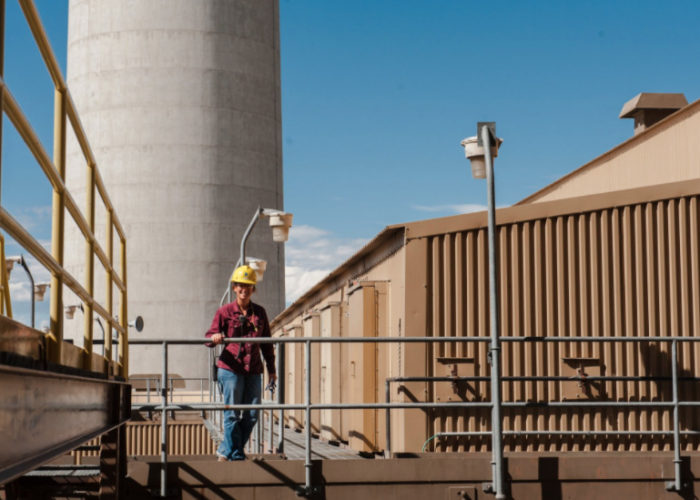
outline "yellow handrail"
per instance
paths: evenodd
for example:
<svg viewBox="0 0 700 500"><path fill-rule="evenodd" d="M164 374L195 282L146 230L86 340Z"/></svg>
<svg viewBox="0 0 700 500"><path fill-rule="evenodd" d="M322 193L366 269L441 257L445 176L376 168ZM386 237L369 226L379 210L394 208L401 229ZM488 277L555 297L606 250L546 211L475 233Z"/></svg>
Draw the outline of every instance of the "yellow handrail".
<svg viewBox="0 0 700 500"><path fill-rule="evenodd" d="M0 233L0 288L1 286L0 295L0 313L9 317L12 318L12 309L10 297L9 280L5 255L5 242L4 238Z"/></svg>
<svg viewBox="0 0 700 500"><path fill-rule="evenodd" d="M78 114L42 24L33 0L18 0L55 88L54 123L54 144L53 159L50 159L25 115L5 83L0 62L0 109L6 114L53 187L52 252L48 252L0 205L0 226L51 272L51 327L48 336L47 351L50 361L60 364L63 335L63 284L71 289L85 304L85 326L83 356L83 368L92 369L92 346L93 312L101 316L110 332L105 339L105 354L108 359L112 357L111 330L117 330L119 338L118 359L118 375L128 377L128 333L126 267L126 237L107 192ZM86 162L87 176L85 216L65 185L66 171L66 126L71 126ZM75 222L85 241L86 284L82 286L63 266L65 215L66 210ZM106 272L107 292L104 305L94 298L94 273L95 255ZM96 191L107 213L106 240L104 248L95 236L95 219ZM5 285L6 275L4 270L0 278L3 294L0 298L2 311L10 311L9 290ZM121 261L118 268L113 261L113 232L117 233ZM119 319L113 317L113 289L116 285L119 296ZM5 35L0 31L0 54L4 52ZM0 257L4 263L4 246L0 239Z"/></svg>

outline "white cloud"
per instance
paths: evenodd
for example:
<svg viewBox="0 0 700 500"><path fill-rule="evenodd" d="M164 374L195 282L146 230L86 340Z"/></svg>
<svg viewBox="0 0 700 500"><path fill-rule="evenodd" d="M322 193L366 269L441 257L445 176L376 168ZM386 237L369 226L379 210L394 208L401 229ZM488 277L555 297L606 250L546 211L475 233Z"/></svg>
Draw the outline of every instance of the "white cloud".
<svg viewBox="0 0 700 500"><path fill-rule="evenodd" d="M447 204L445 205L426 206L424 205L414 205L412 208L416 210L427 212L451 212L457 214L464 214L488 210L486 206L478 204Z"/></svg>
<svg viewBox="0 0 700 500"><path fill-rule="evenodd" d="M343 238L323 229L303 225L294 227L285 248L286 258L286 301L289 305L302 295L360 249L369 240L358 238Z"/></svg>
<svg viewBox="0 0 700 500"><path fill-rule="evenodd" d="M37 206L23 207L13 214L19 223L27 230L31 232L32 230L37 229L50 230L52 207L48 205L46 206Z"/></svg>

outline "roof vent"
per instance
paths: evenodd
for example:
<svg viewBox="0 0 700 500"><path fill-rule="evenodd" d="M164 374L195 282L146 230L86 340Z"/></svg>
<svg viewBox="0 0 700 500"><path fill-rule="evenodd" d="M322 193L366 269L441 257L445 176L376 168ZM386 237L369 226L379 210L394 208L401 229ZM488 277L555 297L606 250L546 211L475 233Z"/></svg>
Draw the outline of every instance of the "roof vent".
<svg viewBox="0 0 700 500"><path fill-rule="evenodd" d="M642 92L624 104L620 114L619 118L634 118L634 135L639 134L654 124L678 110L684 107L688 104L684 94L680 93L648 93Z"/></svg>

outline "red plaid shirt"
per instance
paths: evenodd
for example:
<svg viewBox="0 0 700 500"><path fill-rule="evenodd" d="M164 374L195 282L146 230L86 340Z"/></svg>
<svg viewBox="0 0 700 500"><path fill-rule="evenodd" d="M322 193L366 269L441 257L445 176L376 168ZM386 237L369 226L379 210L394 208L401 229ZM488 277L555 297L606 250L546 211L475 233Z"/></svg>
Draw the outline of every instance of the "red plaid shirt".
<svg viewBox="0 0 700 500"><path fill-rule="evenodd" d="M261 306L251 302L249 306L247 315L243 314L236 301L218 308L211 325L205 336L209 338L216 333L223 333L226 338L245 337L271 337L270 328L265 309ZM217 367L223 368L239 374L263 374L263 366L261 358L261 350L269 374L275 374L275 357L273 344L266 343L264 344L235 342L228 343L216 363ZM207 346L213 347L214 343L208 343Z"/></svg>

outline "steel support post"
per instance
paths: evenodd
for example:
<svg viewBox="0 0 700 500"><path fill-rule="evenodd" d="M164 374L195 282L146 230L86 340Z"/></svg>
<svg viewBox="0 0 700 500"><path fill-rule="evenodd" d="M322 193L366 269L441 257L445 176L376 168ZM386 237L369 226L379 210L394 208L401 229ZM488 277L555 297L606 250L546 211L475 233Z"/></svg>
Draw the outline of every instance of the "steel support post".
<svg viewBox="0 0 700 500"><path fill-rule="evenodd" d="M51 284L50 315L50 332L47 337L47 348L49 361L60 365L61 357L61 346L63 338L63 276L57 272L52 272ZM66 92L58 89L55 92L53 162L61 178L65 183L66 161L66 152L65 148L66 136ZM52 202L52 256L58 265L62 267L64 263L64 250L65 194L54 186Z"/></svg>
<svg viewBox="0 0 700 500"><path fill-rule="evenodd" d="M305 340L305 352L306 372L305 383L306 387L305 396L305 427L306 435L305 458L305 491L307 495L311 493L312 489L311 478L312 467L311 456L311 411L310 407L311 383L311 344L310 340Z"/></svg>
<svg viewBox="0 0 700 500"><path fill-rule="evenodd" d="M488 206L488 249L489 271L489 300L491 335L491 341L489 351L491 367L492 433L492 453L493 489L497 499L505 499L503 476L503 456L501 426L500 357L497 275L497 254L495 233L496 229L495 220L495 189L493 159L491 152L491 141L497 141L496 137L491 135L491 131L488 124L479 124L478 131L485 154Z"/></svg>
<svg viewBox="0 0 700 500"><path fill-rule="evenodd" d="M95 255L93 242L95 229L95 166L88 162L86 169L86 214L88 225L90 232L90 237L85 237L85 288L90 298L94 298L94 255ZM87 370L92 370L92 360L94 331L93 302L85 302L84 319L83 351L84 367Z"/></svg>
<svg viewBox="0 0 700 500"><path fill-rule="evenodd" d="M126 241L122 238L120 241L120 255L121 277L124 287L120 294L120 315L119 320L122 331L119 336L118 353L118 359L121 366L121 371L120 375L125 378L128 378L129 371L128 360L129 351L128 346L129 339L128 328L128 315L127 278L127 256Z"/></svg>
<svg viewBox="0 0 700 500"><path fill-rule="evenodd" d="M285 363L285 343L277 343L278 349L277 363L278 367L277 371L278 377L278 381L277 404L283 404L285 397L285 372L286 368ZM277 452L282 454L284 451L284 410L280 408L279 412Z"/></svg>
<svg viewBox="0 0 700 500"><path fill-rule="evenodd" d="M385 412L386 418L385 426L386 428L386 443L385 458L391 458L391 425L390 410L388 407ZM385 382L385 402L390 405L390 380L386 379Z"/></svg>
<svg viewBox="0 0 700 500"><path fill-rule="evenodd" d="M264 436L263 428L264 426L264 409L259 410L259 417L257 421L257 430L256 434L257 436L257 440L256 453L261 454L264 448L263 442ZM259 376L262 378L262 375Z"/></svg>
<svg viewBox="0 0 700 500"><path fill-rule="evenodd" d="M106 249L109 268L106 272L106 306L109 317L107 319L108 334L104 345L104 354L108 361L107 371L109 376L112 376L111 369L111 362L113 359L113 346L112 337L113 327L111 321L113 317L113 268L114 264L113 259L113 210L108 208L106 216Z"/></svg>
<svg viewBox="0 0 700 500"><path fill-rule="evenodd" d="M274 453L273 439L274 441L274 431L273 433L274 425L274 414L273 410L269 410L268 413L269 418L268 437L268 447L269 453Z"/></svg>
<svg viewBox="0 0 700 500"><path fill-rule="evenodd" d="M167 492L167 450L168 446L167 431L167 402L168 398L167 381L168 372L167 367L168 355L167 343L165 340L162 344L163 349L162 356L161 394L161 400L163 406L161 416L161 451L160 490L160 496L165 499Z"/></svg>
<svg viewBox="0 0 700 500"><path fill-rule="evenodd" d="M678 384L678 366L677 341L673 340L671 346L672 385L673 411L673 416L674 428L673 432L674 452L674 480L666 483L666 490L680 492L682 487L681 480L680 434L679 409Z"/></svg>

